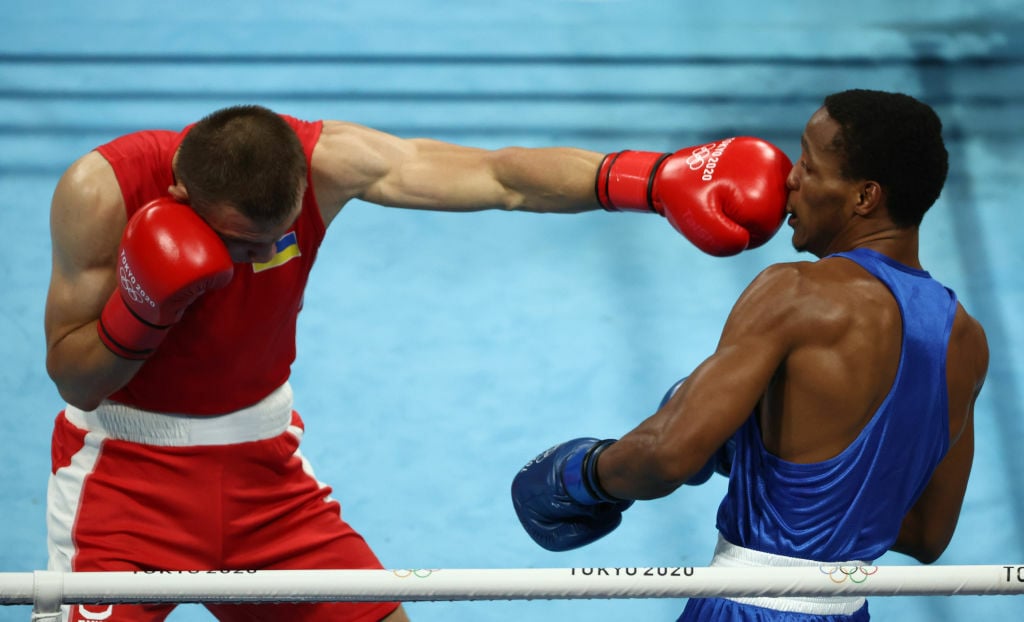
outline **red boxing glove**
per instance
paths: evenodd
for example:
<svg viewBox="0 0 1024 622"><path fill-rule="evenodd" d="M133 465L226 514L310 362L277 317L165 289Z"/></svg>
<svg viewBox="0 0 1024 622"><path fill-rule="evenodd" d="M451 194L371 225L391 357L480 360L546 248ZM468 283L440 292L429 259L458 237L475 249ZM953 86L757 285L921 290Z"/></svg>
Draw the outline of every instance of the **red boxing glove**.
<svg viewBox="0 0 1024 622"><path fill-rule="evenodd" d="M98 324L100 340L118 357L139 360L148 358L164 338L169 327L180 319L186 308L207 291L228 285L233 275L233 264L223 240L188 206L165 197L146 204L130 219L123 234L118 256L119 284L103 309Z"/></svg>
<svg viewBox="0 0 1024 622"><path fill-rule="evenodd" d="M749 137L735 137L680 150L672 154L634 151L624 151L607 155L598 170L595 189L600 204L609 211L654 211L666 217L672 226L701 250L714 256L728 256L762 245L777 232L784 219L787 196L786 179L793 166L788 157L774 145L760 139Z"/></svg>

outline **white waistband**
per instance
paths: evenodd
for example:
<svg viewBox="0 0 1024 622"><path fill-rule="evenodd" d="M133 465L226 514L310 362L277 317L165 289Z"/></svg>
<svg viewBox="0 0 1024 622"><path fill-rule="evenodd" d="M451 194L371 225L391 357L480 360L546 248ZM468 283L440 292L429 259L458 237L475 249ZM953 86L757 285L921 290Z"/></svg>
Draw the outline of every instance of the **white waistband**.
<svg viewBox="0 0 1024 622"><path fill-rule="evenodd" d="M726 540L719 533L718 543L710 565L720 567L792 567L815 566L827 567L836 566L863 566L868 564L862 561L842 562L821 562L757 551L732 544ZM742 604L751 605L781 611L818 615L851 615L863 607L866 601L863 597L737 597L728 599Z"/></svg>
<svg viewBox="0 0 1024 622"><path fill-rule="evenodd" d="M137 443L169 447L235 444L271 438L283 433L291 423L293 397L289 382L285 383L259 402L249 407L225 415L206 416L160 413L143 410L111 401L105 401L94 411L84 411L68 404L64 414L70 423L82 429L114 439Z"/></svg>

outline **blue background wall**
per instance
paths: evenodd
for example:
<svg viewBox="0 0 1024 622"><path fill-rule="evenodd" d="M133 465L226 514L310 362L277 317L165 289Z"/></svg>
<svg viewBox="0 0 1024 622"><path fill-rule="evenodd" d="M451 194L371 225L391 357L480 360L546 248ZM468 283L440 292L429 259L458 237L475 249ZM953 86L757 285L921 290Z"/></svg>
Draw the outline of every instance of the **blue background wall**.
<svg viewBox="0 0 1024 622"><path fill-rule="evenodd" d="M1022 395L1024 337L1018 311L1024 304L1018 201L1024 186L1024 22L1022 2L1006 0L821 3L618 1L585 0L326 2L180 2L164 7L122 0L96 3L5 1L0 26L0 227L6 247L0 269L0 395L8 405L0 426L5 442L0 453L0 571L28 571L45 567L44 508L50 426L62 403L45 374L42 314L49 269L48 203L57 176L78 155L117 135L140 128L178 128L225 104L260 103L300 117L353 120L406 136L428 136L484 147L569 144L605 152L625 148L666 150L742 132L772 139L795 158L802 125L829 92L855 87L906 91L934 105L944 119L951 158L951 179L922 230L922 259L986 326L992 347L991 372L977 412L977 457L959 528L941 564L1024 563L1024 472ZM579 435L619 436L652 412L665 389L711 353L727 311L743 287L769 262L795 260L787 230L761 249L724 260L700 255L656 216L597 213L574 216L415 213L354 203L335 221L310 281L292 381L309 430L304 451L389 568L706 565L714 545L714 516L724 480L632 508L618 532L588 548L565 554L546 553L528 540L515 519L506 491L512 476L526 460L553 443ZM414 620L674 619L683 603L667 600L411 603ZM1020 618L1023 597L874 598L876 619L915 621ZM210 620L199 606L180 607L173 620ZM27 619L28 607L0 608L0 620ZM910 559L889 554L878 563L906 564Z"/></svg>

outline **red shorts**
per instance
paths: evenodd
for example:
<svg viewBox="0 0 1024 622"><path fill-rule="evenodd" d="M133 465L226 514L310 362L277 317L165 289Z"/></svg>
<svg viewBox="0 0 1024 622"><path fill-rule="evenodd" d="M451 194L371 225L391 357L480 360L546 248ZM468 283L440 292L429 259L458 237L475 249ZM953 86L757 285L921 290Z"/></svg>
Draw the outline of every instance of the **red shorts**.
<svg viewBox="0 0 1024 622"><path fill-rule="evenodd" d="M50 570L62 571L309 569L381 569L381 564L360 535L341 519L339 503L330 497L331 489L316 480L299 447L304 424L291 407L291 392L286 384L256 406L218 417L191 417L151 413L108 402L92 413L69 407L57 416L52 443L52 474L49 482L47 521ZM378 621L393 611L399 603L306 603L298 604L207 604L219 620L319 620ZM120 621L161 620L173 610L174 604L65 607L66 619Z"/></svg>

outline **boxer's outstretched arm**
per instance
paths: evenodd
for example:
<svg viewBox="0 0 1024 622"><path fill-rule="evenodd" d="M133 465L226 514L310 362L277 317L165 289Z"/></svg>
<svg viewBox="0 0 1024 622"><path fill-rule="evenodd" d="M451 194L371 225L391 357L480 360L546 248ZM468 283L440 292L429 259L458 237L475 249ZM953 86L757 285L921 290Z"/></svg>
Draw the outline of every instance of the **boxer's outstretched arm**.
<svg viewBox="0 0 1024 622"><path fill-rule="evenodd" d="M403 139L361 125L336 121L325 121L323 132L313 155L313 182L318 201L326 221L330 220L348 200L356 198L386 206L453 211L474 211L490 209L572 213L598 209L594 185L596 172L604 154L573 148L508 148L492 150L461 146L428 139Z"/></svg>
<svg viewBox="0 0 1024 622"><path fill-rule="evenodd" d="M313 183L326 223L353 197L386 206L454 211L500 209L535 212L574 213L603 207L611 211L637 211L659 214L700 249L714 255L731 255L760 245L773 236L782 223L787 193L785 180L792 167L786 155L771 144L755 138L739 137L708 145L685 148L672 154L626 151L606 155L570 147L480 149L424 139L407 140L355 124L327 120L313 156Z"/></svg>

